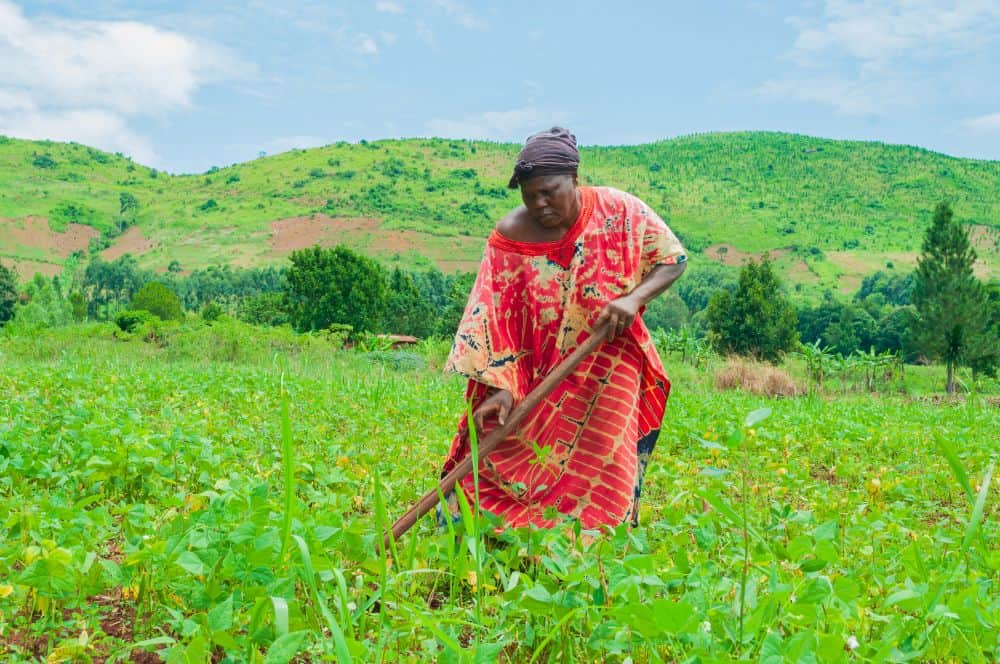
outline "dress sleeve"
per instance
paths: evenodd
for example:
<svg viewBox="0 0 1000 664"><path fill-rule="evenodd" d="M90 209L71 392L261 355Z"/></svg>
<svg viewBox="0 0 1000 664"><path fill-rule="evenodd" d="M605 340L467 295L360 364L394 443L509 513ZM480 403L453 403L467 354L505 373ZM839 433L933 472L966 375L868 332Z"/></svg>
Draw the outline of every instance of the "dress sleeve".
<svg viewBox="0 0 1000 664"><path fill-rule="evenodd" d="M488 244L478 275L471 292L450 353L445 369L492 387L510 391L516 403L522 401L529 390L533 375L529 339L531 332L523 289L518 287L514 274L504 263L503 252Z"/></svg>
<svg viewBox="0 0 1000 664"><path fill-rule="evenodd" d="M658 215L642 201L638 199L633 200L640 208L636 217L642 221L640 229L642 233L641 273L644 275L656 265L665 264L676 264L686 261L686 254L684 248L674 233Z"/></svg>

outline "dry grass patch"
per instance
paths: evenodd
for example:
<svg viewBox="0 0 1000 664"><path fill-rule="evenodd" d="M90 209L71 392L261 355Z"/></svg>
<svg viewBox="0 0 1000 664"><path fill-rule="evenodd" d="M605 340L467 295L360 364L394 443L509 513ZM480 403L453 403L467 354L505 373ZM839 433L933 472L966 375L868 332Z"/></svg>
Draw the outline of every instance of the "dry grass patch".
<svg viewBox="0 0 1000 664"><path fill-rule="evenodd" d="M724 390L737 389L757 395L791 397L804 392L784 370L767 364L736 357L729 357L724 368L718 371L715 376L715 385L717 389Z"/></svg>

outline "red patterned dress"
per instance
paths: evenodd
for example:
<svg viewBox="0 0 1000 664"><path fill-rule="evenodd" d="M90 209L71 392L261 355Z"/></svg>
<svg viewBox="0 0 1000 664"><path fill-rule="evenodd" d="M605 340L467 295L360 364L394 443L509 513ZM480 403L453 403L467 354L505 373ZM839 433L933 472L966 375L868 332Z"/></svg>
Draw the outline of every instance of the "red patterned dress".
<svg viewBox="0 0 1000 664"><path fill-rule="evenodd" d="M518 404L556 365L586 339L597 316L608 302L631 292L654 266L685 261L684 249L666 224L638 198L613 188L581 186L581 213L560 241L540 243L515 242L494 231L490 238L446 367L469 378L467 394L475 410L488 395L490 387L509 390ZM509 527L557 525L553 511L579 519L585 528L637 520L637 508L646 461L659 433L670 385L644 322L638 316L630 328L611 343L604 343L522 421L520 428L480 462L480 508L501 516ZM443 469L445 473L469 453L468 422L463 415ZM455 486L471 499L474 495L472 474Z"/></svg>

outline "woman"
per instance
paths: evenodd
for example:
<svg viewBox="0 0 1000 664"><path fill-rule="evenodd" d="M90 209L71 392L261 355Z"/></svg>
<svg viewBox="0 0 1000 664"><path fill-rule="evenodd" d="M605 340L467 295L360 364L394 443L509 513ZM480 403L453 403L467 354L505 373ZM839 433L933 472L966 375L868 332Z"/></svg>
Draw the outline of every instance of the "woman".
<svg viewBox="0 0 1000 664"><path fill-rule="evenodd" d="M668 288L685 269L684 249L664 222L635 196L607 187L578 187L579 156L574 135L559 127L528 137L508 186L520 189L523 204L499 222L491 236L446 368L470 378L466 396L473 404L473 420L481 438L505 418L513 407L600 324L610 321L606 341L525 418L518 433L507 438L480 463L480 508L497 514L511 527L556 525L561 518L577 518L585 529L638 520L638 502L646 462L658 436L670 385L640 314L645 304ZM444 468L445 473L469 453L468 421L463 417ZM455 486L469 497L474 496L472 474ZM448 506L455 513L454 496Z"/></svg>

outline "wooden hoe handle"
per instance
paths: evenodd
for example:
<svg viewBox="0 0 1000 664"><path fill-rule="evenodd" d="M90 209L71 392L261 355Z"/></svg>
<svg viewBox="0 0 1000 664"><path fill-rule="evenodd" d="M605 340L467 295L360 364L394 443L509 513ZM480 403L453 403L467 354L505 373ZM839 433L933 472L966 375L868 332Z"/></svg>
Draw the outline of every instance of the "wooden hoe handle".
<svg viewBox="0 0 1000 664"><path fill-rule="evenodd" d="M480 458L492 452L495 447L512 433L524 418L529 413L575 370L582 360L604 342L607 331L607 322L593 331L587 339L558 365L526 396L522 402L513 408L503 425L495 429L478 443L478 452ZM384 550L388 552L391 539L398 539L414 525L416 521L436 505L439 499L439 491L443 496L453 489L456 483L472 471L473 461L471 453L439 481L437 488L426 493L415 505L393 524L391 532L385 534L383 542ZM468 426L475 427L471 421Z"/></svg>

